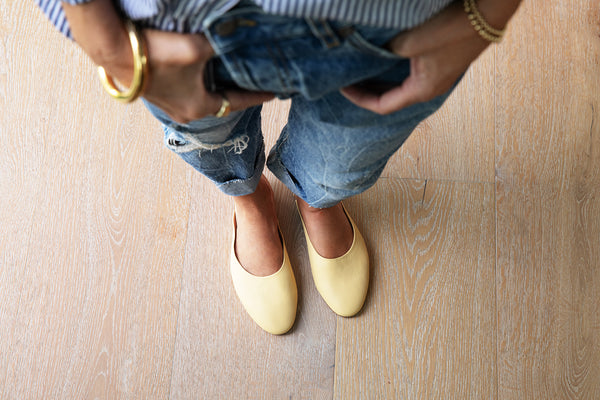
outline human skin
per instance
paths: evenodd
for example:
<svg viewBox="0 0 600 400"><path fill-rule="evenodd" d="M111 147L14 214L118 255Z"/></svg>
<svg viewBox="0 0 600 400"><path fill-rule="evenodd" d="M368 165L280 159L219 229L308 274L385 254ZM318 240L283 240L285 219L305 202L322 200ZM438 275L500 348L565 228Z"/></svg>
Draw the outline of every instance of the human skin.
<svg viewBox="0 0 600 400"><path fill-rule="evenodd" d="M206 63L215 53L204 35L194 34L181 34L148 29L143 31L148 53L148 62L150 74L143 96L171 116L175 121L183 123L215 114L221 107L223 99L221 94L210 93L205 90L203 76ZM94 0L84 4L73 6L63 3L63 8L76 42L95 63L104 67L107 72L121 83L126 85L131 81L133 70L132 50L123 22L117 13L111 0ZM260 92L226 91L225 95L231 104L231 111L241 110L267 101L274 97L273 94Z"/></svg>
<svg viewBox="0 0 600 400"><path fill-rule="evenodd" d="M354 86L342 89L342 94L355 104L379 114L388 114L420 102L426 102L448 91L473 62L490 44L478 34L470 23L464 10L462 0L453 3L439 14L422 25L414 29L400 34L390 41L387 46L391 51L410 60L410 75L402 84L383 93L374 93L360 87ZM489 24L498 29L504 28L519 6L521 0L479 0L476 6Z"/></svg>
<svg viewBox="0 0 600 400"><path fill-rule="evenodd" d="M446 92L490 43L481 38L470 24L462 7L462 1L457 1L424 24L412 30L400 34L388 44L390 50L411 60L411 75L399 86L382 93L373 93L358 87L345 88L341 91L349 100L362 107L380 114L388 114L419 102L427 101ZM145 29L144 34L147 45L151 75L144 94L145 98L161 108L176 121L184 123L213 114L221 108L222 95L207 92L204 87L203 74L206 63L214 54L209 42L202 34L181 34ZM62 3L75 40L97 65L101 65L121 83L129 83L133 69L131 48L123 23L115 10L111 0L94 0L85 4L74 6ZM488 22L495 27L500 28L505 27L522 0L478 0L477 6ZM272 98L273 94L227 91L226 95L233 111L260 104Z"/></svg>
<svg viewBox="0 0 600 400"><path fill-rule="evenodd" d="M360 106L381 114L389 113L420 101L425 101L446 92L488 45L473 29L460 5L454 4L437 16L416 29L400 34L389 43L389 48L398 54L411 59L411 75L402 85L382 94L375 94L356 88L346 88L341 93ZM203 77L205 64L214 54L209 42L201 34L180 34L147 29L143 31L147 46L150 76L143 96L168 114L175 121L184 123L216 113L222 105L221 95L209 93L204 88ZM83 5L73 6L62 3L73 35L78 44L97 65L102 65L109 74L125 85L130 82L133 70L131 47L123 23L115 10L111 0L94 0ZM279 269L283 255L277 227L277 217L271 188L264 176L256 191L250 195L235 197L237 226L235 251L241 264L251 273L262 276L270 275ZM328 258L338 257L347 251L352 241L352 230L340 204L327 209L315 209L298 198L299 207L312 242L319 254ZM493 27L503 27L516 9L520 0L479 0L479 9ZM233 111L260 104L272 98L273 94L227 91L226 95Z"/></svg>

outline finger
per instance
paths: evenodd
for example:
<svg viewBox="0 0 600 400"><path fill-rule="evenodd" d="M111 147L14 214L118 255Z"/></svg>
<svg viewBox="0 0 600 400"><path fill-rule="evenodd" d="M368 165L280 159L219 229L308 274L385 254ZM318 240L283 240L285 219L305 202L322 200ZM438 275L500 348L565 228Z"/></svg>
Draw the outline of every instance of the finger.
<svg viewBox="0 0 600 400"><path fill-rule="evenodd" d="M411 75L401 85L382 94L379 102L380 112L384 114L388 114L405 108L418 103L430 100L435 97L428 82L426 82L417 78L413 75Z"/></svg>
<svg viewBox="0 0 600 400"><path fill-rule="evenodd" d="M423 89L419 87L417 81L410 75L401 85L393 88L381 94L374 93L364 89L353 86L342 89L341 92L347 99L358 106L383 115L388 114L417 103L425 98Z"/></svg>
<svg viewBox="0 0 600 400"><path fill-rule="evenodd" d="M160 98L152 103L156 105L169 115L173 121L184 124L210 116L214 116L219 111L223 105L223 96L215 93L206 93L205 95L187 99L182 101L170 99L165 100ZM151 98L146 99L152 102Z"/></svg>
<svg viewBox="0 0 600 400"><path fill-rule="evenodd" d="M204 34L193 34L192 35L188 35L194 39L192 39L196 45L202 52L207 58L212 58L215 54L215 52L212 46Z"/></svg>
<svg viewBox="0 0 600 400"><path fill-rule="evenodd" d="M239 90L225 91L225 96L230 103L232 111L236 111L241 110L264 103L274 98L276 96L272 93L266 92L243 91Z"/></svg>
<svg viewBox="0 0 600 400"><path fill-rule="evenodd" d="M144 31L149 57L151 61L175 64L192 64L196 62L209 59L214 55L214 51L208 41L203 35L195 34L182 34L148 29Z"/></svg>
<svg viewBox="0 0 600 400"><path fill-rule="evenodd" d="M381 94L378 94L363 88L360 88L356 86L349 86L351 87L342 88L340 91L343 96L356 105L374 112L379 112L380 106L380 102Z"/></svg>

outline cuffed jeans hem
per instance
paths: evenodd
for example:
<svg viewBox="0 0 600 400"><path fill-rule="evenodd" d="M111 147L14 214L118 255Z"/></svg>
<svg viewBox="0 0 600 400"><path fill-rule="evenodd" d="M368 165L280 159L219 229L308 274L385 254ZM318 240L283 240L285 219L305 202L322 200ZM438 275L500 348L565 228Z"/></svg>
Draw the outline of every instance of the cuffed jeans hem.
<svg viewBox="0 0 600 400"><path fill-rule="evenodd" d="M279 146L274 146L270 152L267 161L267 167L291 192L312 207L322 209L333 207L342 201L360 194L371 188L376 183L384 169L389 156L387 156L363 174L357 180L356 173L354 177L350 175L344 176L350 181L338 180L329 184L316 181L302 169L296 171L302 176L295 176L284 163L279 152ZM310 190L306 191L302 185L307 185Z"/></svg>
<svg viewBox="0 0 600 400"><path fill-rule="evenodd" d="M313 208L322 209L330 208L340 203L344 199L338 200L334 200L328 199L326 200L320 200L315 202L309 203L307 202L308 205Z"/></svg>
<svg viewBox="0 0 600 400"><path fill-rule="evenodd" d="M314 208L320 208L320 209L332 207L344 199L343 198L338 200L330 198L323 198L316 200L308 199L305 192L295 178L291 175L286 167L281 161L277 154L276 148L273 148L268 158L267 165L268 169L296 196L300 198L310 206Z"/></svg>
<svg viewBox="0 0 600 400"><path fill-rule="evenodd" d="M248 178L242 179L235 179L225 182L215 182L217 188L225 194L231 196L242 196L254 193L256 189L261 178L264 167L264 162L257 168L252 176Z"/></svg>

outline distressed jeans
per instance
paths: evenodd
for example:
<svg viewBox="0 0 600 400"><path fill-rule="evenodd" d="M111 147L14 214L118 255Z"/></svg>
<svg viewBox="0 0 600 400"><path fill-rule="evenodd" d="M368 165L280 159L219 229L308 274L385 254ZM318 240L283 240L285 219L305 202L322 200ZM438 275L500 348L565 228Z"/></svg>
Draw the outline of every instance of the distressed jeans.
<svg viewBox="0 0 600 400"><path fill-rule="evenodd" d="M216 78L223 83L234 83L243 89L273 92L281 99L291 98L291 107L287 123L267 158L261 128L261 105L232 113L224 118L208 117L185 124L175 122L153 104L146 103L150 111L163 123L166 146L211 180L226 194L236 196L250 194L255 190L265 165L295 194L314 207L325 208L366 190L376 182L388 160L400 147L417 125L440 107L450 92L424 103L417 104L389 115L382 116L356 106L339 93L340 88L354 84L383 89L400 84L410 73L410 62L381 47L399 32L392 29L374 28L327 21L290 18L267 14L250 2L243 2L223 15L205 20L204 31L216 54Z"/></svg>

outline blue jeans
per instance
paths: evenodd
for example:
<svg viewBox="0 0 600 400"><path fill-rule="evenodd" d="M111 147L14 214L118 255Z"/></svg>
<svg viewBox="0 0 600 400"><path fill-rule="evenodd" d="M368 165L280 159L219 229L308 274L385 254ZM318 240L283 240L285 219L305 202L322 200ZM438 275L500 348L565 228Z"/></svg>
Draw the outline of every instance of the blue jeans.
<svg viewBox="0 0 600 400"><path fill-rule="evenodd" d="M233 82L244 89L274 92L279 98L291 98L291 107L287 124L267 159L267 166L292 192L314 207L325 208L364 191L375 183L389 159L400 147L417 125L441 106L450 92L425 103L418 104L389 115L382 116L353 105L338 92L341 87L356 84L382 89L400 84L410 73L409 62L381 47L399 32L394 30L350 25L334 22L290 18L266 14L250 2L244 2L225 14L205 21L205 33L217 54L216 75L219 82ZM147 102L150 111L164 124L165 144L196 169L213 181L226 194L236 196L250 194L255 190L265 165L265 152L260 119L261 105L236 112L224 118L208 117L185 124L174 122L157 107Z"/></svg>

